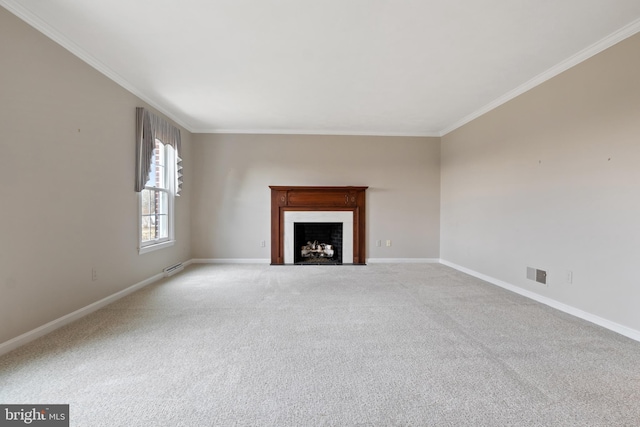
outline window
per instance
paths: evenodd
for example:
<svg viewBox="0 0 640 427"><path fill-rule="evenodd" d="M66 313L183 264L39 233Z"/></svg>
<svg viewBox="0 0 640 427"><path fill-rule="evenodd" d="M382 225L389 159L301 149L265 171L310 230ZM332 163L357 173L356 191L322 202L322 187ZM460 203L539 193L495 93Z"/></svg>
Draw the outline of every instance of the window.
<svg viewBox="0 0 640 427"><path fill-rule="evenodd" d="M141 107L136 107L136 160L135 191L139 193L138 200L138 229L139 253L141 254L173 245L175 240L174 233L174 198L180 195L182 186L181 138L179 129L160 117Z"/></svg>
<svg viewBox="0 0 640 427"><path fill-rule="evenodd" d="M174 226L173 215L175 172L175 154L173 149L170 145L161 143L163 142L156 138L148 178L143 189L140 193L140 253L144 253L173 244L174 236L173 230Z"/></svg>

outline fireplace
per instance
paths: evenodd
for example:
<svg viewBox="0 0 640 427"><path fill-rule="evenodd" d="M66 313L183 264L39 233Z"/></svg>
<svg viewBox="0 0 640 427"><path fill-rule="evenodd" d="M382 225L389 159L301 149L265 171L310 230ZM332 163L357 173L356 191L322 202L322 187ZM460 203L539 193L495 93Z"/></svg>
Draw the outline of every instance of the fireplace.
<svg viewBox="0 0 640 427"><path fill-rule="evenodd" d="M300 244L296 244L295 233L296 224L336 224L335 229L338 223L341 229L341 235L340 250L341 258L340 263L349 264L355 263L354 258L354 241L353 237L354 233L354 214L350 211L293 211L289 210L284 212L284 231L282 236L284 252L284 264L296 264L296 254L300 254L302 246L308 242L306 241ZM315 260L319 263L329 263L327 262ZM333 244L336 242L318 242ZM316 237L312 242L319 239Z"/></svg>
<svg viewBox="0 0 640 427"><path fill-rule="evenodd" d="M339 222L294 222L293 232L294 264L333 264L337 265L342 264L343 260L342 255L342 247L343 223Z"/></svg>
<svg viewBox="0 0 640 427"><path fill-rule="evenodd" d="M365 191L367 187L293 187L271 186L271 260L273 265L290 264L365 264Z"/></svg>

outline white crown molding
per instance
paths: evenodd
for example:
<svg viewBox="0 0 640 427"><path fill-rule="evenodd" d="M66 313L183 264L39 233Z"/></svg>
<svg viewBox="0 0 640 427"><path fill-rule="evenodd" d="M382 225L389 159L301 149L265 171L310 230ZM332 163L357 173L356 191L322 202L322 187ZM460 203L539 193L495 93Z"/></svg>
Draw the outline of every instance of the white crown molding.
<svg viewBox="0 0 640 427"><path fill-rule="evenodd" d="M337 136L369 136L392 137L441 137L440 132L409 132L405 133L399 132L377 132L355 131L340 131L324 130L276 129L195 129L191 132L199 134L262 134L285 135L314 135Z"/></svg>
<svg viewBox="0 0 640 427"><path fill-rule="evenodd" d="M193 127L167 110L149 97L123 77L82 48L15 0L0 0L1 5L15 15L98 71L172 120L190 132L196 134L269 134L302 135L390 136L407 137L440 137L440 132L386 132L348 131L316 130L268 129L198 129Z"/></svg>
<svg viewBox="0 0 640 427"><path fill-rule="evenodd" d="M586 60L616 44L632 36L640 31L640 19L638 19L572 56L549 69L486 105L480 109L456 122L439 132L438 136L444 136L507 102Z"/></svg>
<svg viewBox="0 0 640 427"><path fill-rule="evenodd" d="M451 132L550 79L561 73L640 31L640 19L636 20L530 80L505 94L476 111L466 116L440 131L430 132L377 132L355 131L307 130L273 129L198 129L193 127L167 110L159 103L150 98L120 75L90 54L37 16L16 0L0 0L0 5L54 41L110 79L178 124L191 133L216 134L258 134L313 135L378 136L417 137L441 137Z"/></svg>
<svg viewBox="0 0 640 427"><path fill-rule="evenodd" d="M45 22L18 2L14 0L0 0L0 5L52 40L107 77L123 88L142 100L190 132L193 132L192 127L181 119L177 117L158 103L151 99L120 75L90 54L73 41L63 35L57 30Z"/></svg>
<svg viewBox="0 0 640 427"><path fill-rule="evenodd" d="M445 260L440 260L440 263L447 266L505 289L551 307L571 315L582 319L632 339L640 342L640 331L628 327L579 309L552 299L527 290L484 274L475 271Z"/></svg>

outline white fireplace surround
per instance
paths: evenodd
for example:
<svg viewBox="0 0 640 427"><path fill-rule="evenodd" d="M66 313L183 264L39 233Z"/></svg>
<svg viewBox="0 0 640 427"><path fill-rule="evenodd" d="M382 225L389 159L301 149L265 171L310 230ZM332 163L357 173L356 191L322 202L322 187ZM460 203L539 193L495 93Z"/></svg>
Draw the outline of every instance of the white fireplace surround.
<svg viewBox="0 0 640 427"><path fill-rule="evenodd" d="M353 264L353 211L284 211L284 264L294 264L294 223L304 222L311 223L343 223L342 263L346 264Z"/></svg>

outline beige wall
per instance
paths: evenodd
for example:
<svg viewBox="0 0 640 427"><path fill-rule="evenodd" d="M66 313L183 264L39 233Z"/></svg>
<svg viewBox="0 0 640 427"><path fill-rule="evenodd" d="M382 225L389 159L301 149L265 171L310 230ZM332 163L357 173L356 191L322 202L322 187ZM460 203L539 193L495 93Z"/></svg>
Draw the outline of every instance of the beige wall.
<svg viewBox="0 0 640 427"><path fill-rule="evenodd" d="M439 258L439 138L283 135L210 135L194 135L193 151L196 178L192 203L192 244L194 258L247 258L270 259L270 185L342 186L346 185L367 186L367 258ZM375 247L375 240L392 240L392 247ZM259 247L262 240L267 241L266 248Z"/></svg>
<svg viewBox="0 0 640 427"><path fill-rule="evenodd" d="M640 331L640 292L638 268L640 256L640 62L640 34L624 41L444 137L442 143L441 258L628 327ZM546 269L549 275L548 288L526 279L526 266ZM566 283L567 271L573 271L573 284Z"/></svg>
<svg viewBox="0 0 640 427"><path fill-rule="evenodd" d="M173 263L193 258L269 259L269 185L368 185L367 258L440 258L640 331L637 261L640 257L640 192L640 119L640 36L636 35L442 138L427 138L278 135L192 135L183 130L185 193L176 203L177 246L141 256L137 254L137 200L133 188L134 160L134 108L144 103L0 7L0 234L0 343L54 320L147 278ZM525 279L527 265L549 271L549 287ZM375 240L393 240L392 247L375 247ZM566 271L573 271L573 284L566 283ZM98 281L91 281L91 268L98 270Z"/></svg>
<svg viewBox="0 0 640 427"><path fill-rule="evenodd" d="M135 106L145 106L141 101L5 10L0 8L0 219L0 343L24 333L159 273L164 267L190 258L190 185L193 179L190 171L191 151L190 133L183 131L185 166L185 194L176 203L177 245L169 249L143 255L137 255L137 194L133 191L135 156ZM98 281L91 281L92 266L97 269Z"/></svg>

